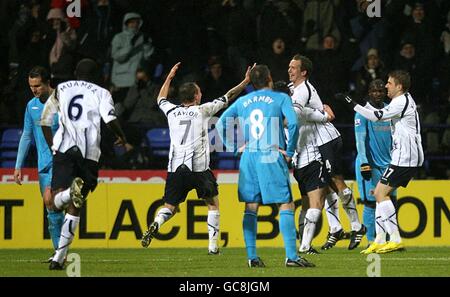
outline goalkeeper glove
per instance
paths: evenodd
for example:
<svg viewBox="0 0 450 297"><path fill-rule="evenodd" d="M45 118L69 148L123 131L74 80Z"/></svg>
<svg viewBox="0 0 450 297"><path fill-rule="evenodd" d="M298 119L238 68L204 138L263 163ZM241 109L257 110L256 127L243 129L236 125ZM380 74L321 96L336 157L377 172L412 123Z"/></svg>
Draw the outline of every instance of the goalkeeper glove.
<svg viewBox="0 0 450 297"><path fill-rule="evenodd" d="M361 163L360 170L361 174L365 181L366 180L370 180L372 176L371 171L371 166L367 163L363 163L362 165Z"/></svg>

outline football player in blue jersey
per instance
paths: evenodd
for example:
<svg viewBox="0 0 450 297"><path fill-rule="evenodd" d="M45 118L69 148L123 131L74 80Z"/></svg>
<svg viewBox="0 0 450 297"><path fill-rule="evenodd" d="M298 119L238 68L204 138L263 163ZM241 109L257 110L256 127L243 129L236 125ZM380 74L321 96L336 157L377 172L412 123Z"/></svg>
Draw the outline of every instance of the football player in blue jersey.
<svg viewBox="0 0 450 297"><path fill-rule="evenodd" d="M294 219L294 206L290 184L288 164L292 158L298 137L298 122L290 97L285 94L273 91L273 82L268 67L264 65L257 65L251 70L250 80L256 90L240 98L222 114L216 126L219 134L228 149L237 150L227 136L232 134L235 120L239 118L239 123L244 135L245 145L241 158L239 169L238 196L240 201L245 203L245 210L243 220L243 230L249 267L265 267L263 261L258 257L256 249L257 225L257 214L259 205L276 203L280 210L279 226L283 237L286 254L285 267L313 267L313 264L298 256L296 250L296 231ZM286 146L283 120L285 119L289 135L288 142Z"/></svg>
<svg viewBox="0 0 450 297"><path fill-rule="evenodd" d="M34 96L28 103L25 111L23 132L20 139L15 168L14 174L15 182L21 186L23 179L21 170L24 166L27 155L33 139L36 146L38 159L38 169L39 183L41 196L50 195L50 190L52 175L52 153L46 142L40 125L41 115L45 104L52 90L50 86L50 77L48 71L44 68L36 65L29 73L28 80L30 88ZM58 246L61 230L64 218L63 212L47 209L48 228L55 251ZM57 130L58 126L57 116L55 116L52 128L53 133Z"/></svg>

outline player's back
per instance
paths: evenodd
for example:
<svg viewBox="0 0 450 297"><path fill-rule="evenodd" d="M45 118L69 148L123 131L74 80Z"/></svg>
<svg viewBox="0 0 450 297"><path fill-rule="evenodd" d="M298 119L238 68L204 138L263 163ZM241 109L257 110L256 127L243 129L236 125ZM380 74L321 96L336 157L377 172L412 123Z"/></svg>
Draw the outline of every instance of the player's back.
<svg viewBox="0 0 450 297"><path fill-rule="evenodd" d="M421 131L419 117L416 104L410 93L405 93L393 99L388 107L402 111L397 117L392 118L392 135L393 145L392 160L391 164L399 166L412 167L417 167L422 165L424 160L423 147L422 149Z"/></svg>
<svg viewBox="0 0 450 297"><path fill-rule="evenodd" d="M64 152L74 146L78 147L84 158L98 161L100 154L100 131L101 119L103 118L106 123L116 118L111 94L105 89L93 83L77 80L64 82L58 85L55 91L55 96L59 106L58 110L60 126L54 138L54 149Z"/></svg>
<svg viewBox="0 0 450 297"><path fill-rule="evenodd" d="M289 96L285 94L266 89L253 92L242 97L236 102L237 113L239 118L241 127L243 131L247 151L268 151L278 147L285 149L285 136L283 126L283 104L291 104Z"/></svg>
<svg viewBox="0 0 450 297"><path fill-rule="evenodd" d="M302 131L300 131L301 137L309 144L311 139L314 139L317 146L320 146L333 140L339 137L340 135L339 131L335 128L333 124L329 122L324 123L310 122L306 122L300 117ZM313 85L307 80L295 87L291 84L290 87L292 94L292 100L294 104L298 104L302 106L320 110L323 110L323 104L321 99ZM303 140L299 141L303 143ZM304 134L308 133L308 135Z"/></svg>
<svg viewBox="0 0 450 297"><path fill-rule="evenodd" d="M184 164L190 168L193 172L202 172L209 169L210 157L209 152L208 122L211 117L228 104L228 99L225 95L210 102L199 105L175 105L171 103L165 98L160 101L159 106L167 117L169 125L170 135L170 147L168 168L168 172L175 172L180 165Z"/></svg>

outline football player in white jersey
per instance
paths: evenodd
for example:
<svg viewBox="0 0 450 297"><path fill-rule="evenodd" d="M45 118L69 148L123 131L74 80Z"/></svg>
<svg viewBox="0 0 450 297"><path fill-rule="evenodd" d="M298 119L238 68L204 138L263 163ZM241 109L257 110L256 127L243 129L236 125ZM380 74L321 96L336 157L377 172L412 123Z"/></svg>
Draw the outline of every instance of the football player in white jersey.
<svg viewBox="0 0 450 297"><path fill-rule="evenodd" d="M408 72L401 70L397 70L389 73L388 80L386 85L388 96L391 100L390 104L381 109L369 108L356 104L349 96L337 96L342 98L348 103L354 106L354 110L367 119L373 121L390 121L393 145L391 156L391 163L382 176L375 189L374 195L376 199L376 237L374 242L366 249L360 252L364 254L377 253L385 253L404 250L399 231L395 207L390 198L391 193L400 186L406 187L409 182L416 174L423 163L424 159L424 155L421 142L420 125L416 104L411 95L408 91L411 85L411 80ZM390 238L389 242L384 241L388 232Z"/></svg>
<svg viewBox="0 0 450 297"><path fill-rule="evenodd" d="M322 208L326 208L330 230L327 241L321 249L328 249L334 246L337 241L344 238L344 232L339 220L337 198L339 197L351 223L352 230L348 249L355 249L360 243L362 238L366 232L365 226L360 223L354 199L351 190L345 183L342 173L342 138L337 129L329 122L331 110L325 108L317 92L308 79L312 71L312 63L309 58L296 54L290 62L288 72L291 83L292 98L294 106L300 113L300 117L304 122L300 129L300 139L305 138L304 147L299 148L300 161L296 163L296 170L308 165L316 168L303 171L316 176L317 181L304 188L304 191L320 189L324 186L323 182L319 182L317 172L323 169L316 162L323 163L323 168L328 174L330 178L329 184L332 191L326 196L325 204L314 198L313 206L309 207L308 203L311 199L302 199L302 208L299 219L299 226L302 227L303 221L305 229L309 225L315 225L320 217ZM324 111L323 119L317 119L305 117L305 113L308 108ZM301 244L301 252L316 253L308 244ZM296 173L299 184L306 182L301 179L309 179L298 172ZM309 226L307 234L311 233ZM321 173L320 179L324 178ZM305 233L299 230L300 234ZM322 192L317 198L322 196ZM309 252L305 249L309 247Z"/></svg>
<svg viewBox="0 0 450 297"><path fill-rule="evenodd" d="M98 163L100 156L100 125L101 119L111 128L118 138L117 144L125 145L127 150L131 149L116 117L112 98L109 91L93 83L98 74L96 62L89 59L82 59L76 67L76 74L77 80L68 81L59 84L45 105L41 118L42 129L47 142L53 153L53 174L51 186L51 194L44 197L47 208L54 210L67 210L62 228L58 248L49 267L50 270L62 270L65 256L73 238L80 219L80 210L89 192L94 190L97 184L98 170ZM54 114L58 112L59 128L52 138L51 127L52 121Z"/></svg>
<svg viewBox="0 0 450 297"><path fill-rule="evenodd" d="M190 190L196 189L198 198L204 199L208 207L208 215L207 219L209 238L209 244L208 253L212 255L219 254L218 242L219 230L219 212L218 187L215 177L209 168L210 154L209 149L208 122L211 117L224 108L241 93L250 81L250 66L247 71L244 80L221 97L205 104L200 104L202 95L200 88L196 83L190 82L182 84L179 89L179 98L182 105L175 105L169 102L167 97L171 82L175 75L180 63L176 63L171 70L161 88L157 101L160 108L168 119L171 141L168 166L168 173L166 181L164 199L164 207L160 209L155 218L142 238L142 246L147 247L163 223L169 220L176 212L180 203L184 202Z"/></svg>

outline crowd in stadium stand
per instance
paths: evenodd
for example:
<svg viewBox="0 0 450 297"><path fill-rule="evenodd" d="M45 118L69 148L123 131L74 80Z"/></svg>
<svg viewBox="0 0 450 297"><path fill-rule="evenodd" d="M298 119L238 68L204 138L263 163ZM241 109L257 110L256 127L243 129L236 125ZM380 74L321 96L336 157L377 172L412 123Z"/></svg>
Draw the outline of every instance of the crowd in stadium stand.
<svg viewBox="0 0 450 297"><path fill-rule="evenodd" d="M155 103L161 82L174 63L182 62L175 85L188 81L196 81L202 88L204 101L211 100L223 94L243 77L246 67L254 62L269 65L274 81L288 81L287 68L293 54L300 53L310 57L315 65L311 78L324 102L332 107L336 115L335 122L340 129L347 146L354 150L353 115L334 100L334 93L349 92L356 98L364 98L370 81L379 78L385 80L389 70L400 69L409 71L412 78L412 94L419 107L426 156L447 156L450 151L450 117L449 112L450 90L450 1L444 0L380 0L376 1L354 0L136 0L82 0L69 2L65 0L0 0L0 22L3 29L0 33L0 125L22 127L25 105L32 96L28 86L28 72L35 65L41 65L50 69L53 85L73 78L74 68L79 59L91 57L101 65L102 75L97 83L111 91L118 114L131 142L137 147L141 146L145 131L151 128L168 126L166 120ZM426 164L426 173L437 178L448 177L446 162L431 162ZM122 164L107 162L115 152L104 151L104 167L128 167ZM76 12L73 3L80 3L80 16L68 17L68 11ZM368 10L375 9L378 3L381 15L369 17ZM114 141L106 133L103 141ZM176 87L170 93L176 99Z"/></svg>

